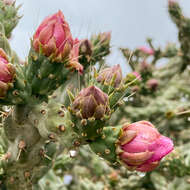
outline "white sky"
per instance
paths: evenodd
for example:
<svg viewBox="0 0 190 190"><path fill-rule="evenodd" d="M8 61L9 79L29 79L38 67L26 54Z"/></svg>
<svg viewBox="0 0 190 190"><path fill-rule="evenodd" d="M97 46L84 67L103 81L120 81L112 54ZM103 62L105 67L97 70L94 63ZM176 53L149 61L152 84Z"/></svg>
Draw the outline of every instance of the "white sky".
<svg viewBox="0 0 190 190"><path fill-rule="evenodd" d="M96 33L106 31L112 31L112 36L113 54L108 58L109 64L122 64L123 69L127 69L124 60L117 50L118 47L127 47L134 48L138 46L145 45L145 41L146 37L150 37L154 38L155 45L156 44L164 46L168 41L177 42L177 31L175 26L170 19L167 12L167 0L17 0L17 4L22 4L22 8L20 9L20 13L23 17L15 30L13 34L13 38L11 41L12 46L23 60L27 56L30 46L30 40L35 30L42 20L45 17L58 11L59 9L62 10L66 18L69 23L74 37L84 38L89 37L92 33ZM185 13L190 16L190 0L178 0L184 9Z"/></svg>

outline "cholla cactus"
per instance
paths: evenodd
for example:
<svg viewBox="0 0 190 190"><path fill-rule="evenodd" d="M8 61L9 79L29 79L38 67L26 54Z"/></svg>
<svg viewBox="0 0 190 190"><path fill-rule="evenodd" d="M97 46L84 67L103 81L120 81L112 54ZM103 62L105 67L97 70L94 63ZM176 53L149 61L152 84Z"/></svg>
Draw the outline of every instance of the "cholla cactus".
<svg viewBox="0 0 190 190"><path fill-rule="evenodd" d="M46 18L37 29L33 37L27 63L20 64L19 59L14 51L10 47L7 39L10 35L18 19L15 3L0 0L0 7L2 13L0 42L0 90L1 118L2 128L0 128L0 152L1 156L0 165L0 189L15 190L21 189L30 190L51 189L53 184L53 188L66 188L71 182L72 176L66 178L65 186L59 184L61 176L57 177L57 168L63 167L60 173L64 173L64 167L73 162L68 156L68 151L73 158L80 147L88 146L92 149L81 148L80 157L84 160L91 153L91 160L98 165L95 175L101 175L104 171L109 172L109 177L94 183L86 176L81 180L76 181L72 188L85 189L104 189L113 187L125 172L129 173L131 169L139 171L148 172L158 166L162 158L172 151L173 147L172 140L160 134L149 122L139 121L128 126L116 122L111 127L109 123L114 122L112 118L118 108L122 108L123 99L126 95L131 95L131 86L143 84L141 91L151 94L150 89L154 92L158 89L153 82L147 82L148 77L153 76L146 62L141 65L140 74L136 73L123 77L121 69L119 65L104 68L104 57L110 53L110 45L111 33L107 32L93 35L91 39L81 39L73 38L68 24L61 10ZM154 49L139 48L137 55L145 57L159 55ZM77 168L73 169L76 179L80 178L81 174ZM99 156L108 161L109 165L99 161ZM51 179L49 183L44 183L47 178ZM122 120L122 113L117 119ZM131 115L125 114L126 119ZM67 90L67 96L63 95ZM132 116L130 121L134 122ZM9 14L9 19L5 16Z"/></svg>

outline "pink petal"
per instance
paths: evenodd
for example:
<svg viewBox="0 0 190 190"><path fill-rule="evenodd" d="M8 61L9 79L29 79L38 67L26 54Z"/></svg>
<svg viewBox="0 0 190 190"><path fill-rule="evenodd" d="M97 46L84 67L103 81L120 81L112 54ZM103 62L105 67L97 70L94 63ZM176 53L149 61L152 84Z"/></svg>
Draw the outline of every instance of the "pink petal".
<svg viewBox="0 0 190 190"><path fill-rule="evenodd" d="M56 46L54 38L51 38L47 44L48 45L44 45L43 50L43 51L46 56L50 56L52 52L55 52L56 50Z"/></svg>
<svg viewBox="0 0 190 190"><path fill-rule="evenodd" d="M132 153L144 152L148 150L148 148L147 143L140 141L134 140L137 138L135 137L132 141L127 144L123 145L122 148L123 150L127 152Z"/></svg>
<svg viewBox="0 0 190 190"><path fill-rule="evenodd" d="M52 37L53 33L54 23L51 23L51 24L42 29L42 30L39 36L39 41L43 44L49 43L48 42Z"/></svg>
<svg viewBox="0 0 190 190"><path fill-rule="evenodd" d="M61 23L56 23L55 26L54 30L54 34L53 34L56 41L56 45L58 49L59 48L63 42L64 40L65 42L66 35L65 37L65 32Z"/></svg>
<svg viewBox="0 0 190 190"><path fill-rule="evenodd" d="M8 64L8 61L2 57L0 57L0 62L2 62L6 64Z"/></svg>
<svg viewBox="0 0 190 190"><path fill-rule="evenodd" d="M138 166L144 163L149 159L150 159L153 154L153 152L145 151L147 152L133 153L123 152L121 155L122 160L127 164L131 166Z"/></svg>
<svg viewBox="0 0 190 190"><path fill-rule="evenodd" d="M159 164L159 162L151 162L153 163L146 164L142 164L140 167L136 168L137 171L144 172L148 172L154 170Z"/></svg>
<svg viewBox="0 0 190 190"><path fill-rule="evenodd" d="M153 151L154 153L152 157L146 162L148 163L158 161L162 160L161 159L172 151L174 147L172 140L170 138L163 136L162 136L153 143L149 146L149 151Z"/></svg>
<svg viewBox="0 0 190 190"><path fill-rule="evenodd" d="M45 18L43 22L41 23L36 32L34 36L35 38L39 36L40 33L50 22L51 21L55 20L57 16L57 13L53 15L51 15Z"/></svg>

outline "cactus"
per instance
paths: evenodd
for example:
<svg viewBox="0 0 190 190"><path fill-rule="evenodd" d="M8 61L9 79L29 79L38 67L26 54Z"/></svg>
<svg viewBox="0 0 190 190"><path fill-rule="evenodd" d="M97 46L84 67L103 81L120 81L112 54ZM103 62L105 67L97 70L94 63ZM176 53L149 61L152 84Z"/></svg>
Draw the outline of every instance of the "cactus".
<svg viewBox="0 0 190 190"><path fill-rule="evenodd" d="M24 189L28 190L71 189L98 189L102 190L117 189L145 190L175 189L180 185L188 190L190 157L189 150L188 128L189 106L189 72L188 68L189 60L189 19L184 16L178 2L170 0L168 4L170 16L179 29L180 49L172 44L168 44L165 49L154 47L152 40L147 38L148 46L139 46L133 52L125 47L120 49L131 67L132 72L123 77L120 65L109 67L106 63L105 58L110 52L111 32L106 32L94 35L89 39L78 39L72 35L68 24L61 10L46 18L37 29L31 41L31 47L26 61L23 65L15 52L11 49L8 40L19 19L15 2L0 0L0 7L2 14L0 20L0 119L1 126L0 131L0 189L13 190ZM163 57L169 59L169 63L160 68L156 67L157 61ZM173 152L173 144L172 139L176 146Z"/></svg>

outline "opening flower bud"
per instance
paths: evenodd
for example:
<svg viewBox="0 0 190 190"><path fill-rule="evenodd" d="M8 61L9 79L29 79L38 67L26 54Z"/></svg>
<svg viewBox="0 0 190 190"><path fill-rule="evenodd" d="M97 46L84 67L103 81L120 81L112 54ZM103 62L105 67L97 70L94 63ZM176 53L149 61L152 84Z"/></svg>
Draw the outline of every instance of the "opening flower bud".
<svg viewBox="0 0 190 190"><path fill-rule="evenodd" d="M109 113L108 99L108 95L103 92L98 88L94 86L90 86L90 87L83 89L75 99L71 108L74 114L78 115L79 112L81 116L84 119L92 118L93 117L96 119L100 119L104 117L105 115Z"/></svg>
<svg viewBox="0 0 190 190"><path fill-rule="evenodd" d="M173 150L173 143L171 139L160 134L158 131L150 122L146 121L138 121L140 122L133 123L126 126L123 126L123 132L120 138L120 147L122 151L119 154L121 161L125 163L129 168L134 168L138 171L145 172L151 171L152 170L158 166L161 159L168 154Z"/></svg>
<svg viewBox="0 0 190 190"><path fill-rule="evenodd" d="M9 86L8 84L12 82L15 74L15 69L13 65L9 63L7 56L3 49L0 48L0 96L1 98L5 96L6 94L7 89L8 91Z"/></svg>
<svg viewBox="0 0 190 190"><path fill-rule="evenodd" d="M120 83L121 85L122 77L122 71L120 65L115 65L115 66L108 68L105 69L101 71L97 78L97 81L102 83L106 83L110 85L112 85L112 83L115 88L119 87Z"/></svg>
<svg viewBox="0 0 190 190"><path fill-rule="evenodd" d="M53 61L60 62L64 62L67 57L68 57L71 50L73 46L73 41L69 26L67 22L66 22L63 14L61 11L57 11L59 12L45 19L40 25L34 35L33 40L33 48L34 48L36 52L42 52L44 56L51 57Z"/></svg>

